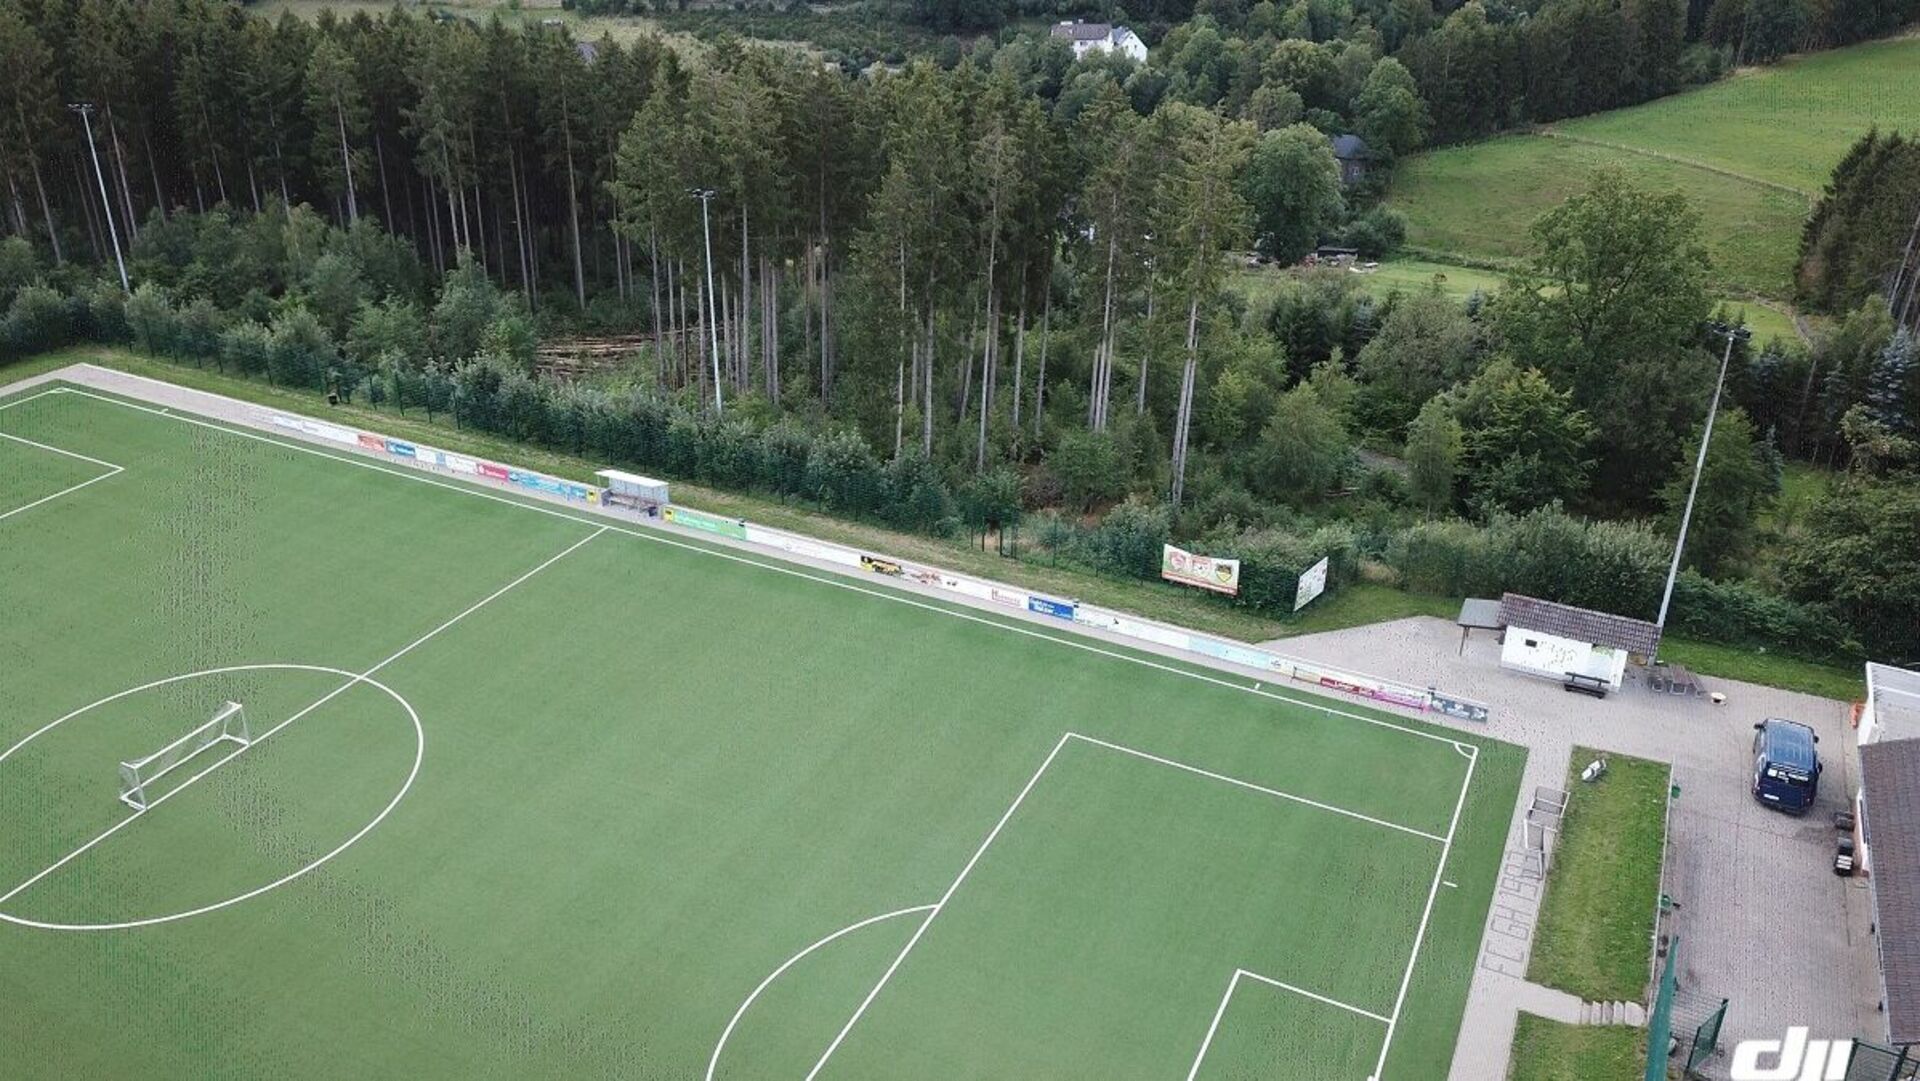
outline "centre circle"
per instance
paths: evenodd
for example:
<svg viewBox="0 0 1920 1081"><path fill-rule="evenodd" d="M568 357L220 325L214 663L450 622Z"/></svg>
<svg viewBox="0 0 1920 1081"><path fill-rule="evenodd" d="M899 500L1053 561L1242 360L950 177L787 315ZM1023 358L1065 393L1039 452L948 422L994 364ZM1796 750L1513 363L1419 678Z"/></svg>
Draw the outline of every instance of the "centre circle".
<svg viewBox="0 0 1920 1081"><path fill-rule="evenodd" d="M5 761L38 738L91 711L135 694L186 681L230 673L260 671L293 671L336 675L355 684L364 684L385 694L402 708L413 725L416 739L415 755L407 776L393 796L371 820L334 848L281 878L223 900L173 913L117 922L89 923L60 923L35 920L0 911L0 921L38 929L58 931L100 931L132 929L184 920L237 905L288 884L327 864L360 840L386 819L405 797L419 774L424 757L425 744L424 729L418 713L404 697L377 679L331 666L290 663L262 663L224 666L164 678L124 690L74 710L49 723L0 752L0 775L4 774Z"/></svg>

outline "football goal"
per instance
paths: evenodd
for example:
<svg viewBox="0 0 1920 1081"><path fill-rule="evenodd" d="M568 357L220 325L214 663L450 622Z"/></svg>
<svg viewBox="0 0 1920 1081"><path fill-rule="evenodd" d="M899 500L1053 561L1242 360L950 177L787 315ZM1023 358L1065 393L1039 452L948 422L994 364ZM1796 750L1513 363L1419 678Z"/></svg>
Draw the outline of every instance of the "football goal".
<svg viewBox="0 0 1920 1081"><path fill-rule="evenodd" d="M144 810L150 805L148 786L216 743L233 742L244 748L252 742L243 706L231 701L226 703L208 720L166 746L140 759L119 763L120 799L136 810Z"/></svg>

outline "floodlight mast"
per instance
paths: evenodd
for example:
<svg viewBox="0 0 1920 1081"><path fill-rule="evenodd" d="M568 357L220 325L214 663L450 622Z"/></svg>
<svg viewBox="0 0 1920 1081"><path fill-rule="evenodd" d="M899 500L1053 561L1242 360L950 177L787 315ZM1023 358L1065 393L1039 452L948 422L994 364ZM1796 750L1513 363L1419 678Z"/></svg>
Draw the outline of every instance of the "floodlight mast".
<svg viewBox="0 0 1920 1081"><path fill-rule="evenodd" d="M1695 466L1683 512L1655 626L1663 632L1682 559L1683 552L1716 416L1735 343L1749 340L1752 334L1745 326L1714 322L1707 325L1711 334L1726 337L1726 346L1703 429ZM1655 650L1656 658L1659 644L1656 639Z"/></svg>
<svg viewBox="0 0 1920 1081"><path fill-rule="evenodd" d="M120 246L111 205L90 123L90 116L95 106L89 102L70 102L67 107L82 118L99 189L120 279L125 293L130 295L130 283Z"/></svg>
<svg viewBox="0 0 1920 1081"><path fill-rule="evenodd" d="M716 416L723 415L724 409L717 335L717 321L709 213L709 204L716 191L709 188L691 188L688 195L701 201L706 260L708 323L710 332L712 367L714 383Z"/></svg>

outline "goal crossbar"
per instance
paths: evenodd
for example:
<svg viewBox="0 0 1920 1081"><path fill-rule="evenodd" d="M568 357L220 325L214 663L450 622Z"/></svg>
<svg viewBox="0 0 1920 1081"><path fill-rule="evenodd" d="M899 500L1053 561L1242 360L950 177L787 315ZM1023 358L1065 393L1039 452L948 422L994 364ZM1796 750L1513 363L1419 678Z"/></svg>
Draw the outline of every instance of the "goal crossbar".
<svg viewBox="0 0 1920 1081"><path fill-rule="evenodd" d="M136 810L145 810L149 803L145 788L217 742L232 742L244 747L252 742L242 704L229 701L218 710L212 718L160 749L139 759L119 762L120 799Z"/></svg>

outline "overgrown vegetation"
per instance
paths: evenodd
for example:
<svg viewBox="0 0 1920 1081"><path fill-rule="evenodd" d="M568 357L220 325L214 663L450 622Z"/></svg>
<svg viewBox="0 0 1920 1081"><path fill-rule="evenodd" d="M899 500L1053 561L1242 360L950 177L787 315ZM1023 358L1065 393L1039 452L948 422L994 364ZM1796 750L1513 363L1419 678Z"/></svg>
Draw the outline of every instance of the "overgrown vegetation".
<svg viewBox="0 0 1920 1081"><path fill-rule="evenodd" d="M1528 971L1528 979L1594 1001L1645 1002L1663 857L1671 770L1666 764L1575 746L1564 785L1573 795L1554 849ZM1607 771L1595 782L1581 782L1579 773L1596 758L1607 759Z"/></svg>

